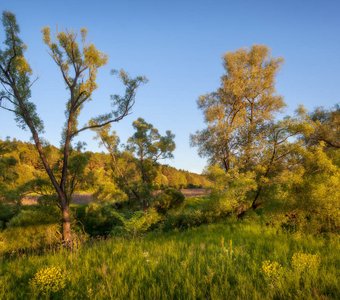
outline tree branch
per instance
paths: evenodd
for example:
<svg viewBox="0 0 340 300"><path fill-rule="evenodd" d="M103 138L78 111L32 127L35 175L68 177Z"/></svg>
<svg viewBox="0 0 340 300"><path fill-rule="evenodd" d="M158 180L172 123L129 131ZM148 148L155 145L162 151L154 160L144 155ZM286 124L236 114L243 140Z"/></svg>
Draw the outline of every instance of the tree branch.
<svg viewBox="0 0 340 300"><path fill-rule="evenodd" d="M118 117L102 123L100 124L98 124L86 126L74 132L71 136L72 138L77 135L81 132L89 129L93 129L100 128L112 123L117 122L121 120L125 117L131 113L127 112Z"/></svg>

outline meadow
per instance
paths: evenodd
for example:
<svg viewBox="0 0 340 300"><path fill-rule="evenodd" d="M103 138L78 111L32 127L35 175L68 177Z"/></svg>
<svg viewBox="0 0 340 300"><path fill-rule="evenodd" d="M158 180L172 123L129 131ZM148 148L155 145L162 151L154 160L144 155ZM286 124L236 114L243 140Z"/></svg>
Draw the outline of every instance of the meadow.
<svg viewBox="0 0 340 300"><path fill-rule="evenodd" d="M0 49L0 109L11 114L20 129L25 129L32 142L25 142L9 137L0 140L0 299L287 299L340 299L340 249L339 236L340 222L340 103L309 109L297 104L294 113L284 116L286 102L276 89L276 78L284 60L273 56L270 47L258 44L232 51L228 50L223 56L223 71L218 88L205 88L190 75L191 84L181 82L178 68L171 76L181 84L180 94L188 94L184 87L198 88L197 105L203 116L204 127L195 119L179 118L187 100L171 101L171 110L166 109L166 95L175 95L172 83L163 78L170 90L165 89L157 97L157 106L164 111L154 111L156 128L137 108L130 136L125 136L116 125L134 112L139 90L149 81L145 75L131 75L123 69L109 72L120 80L122 89L114 86L104 92L110 95L108 104L95 101L98 71L108 63L109 56L88 40L88 30L82 26L79 32L66 28L56 32L47 26L40 29L45 49L59 73L51 82L61 79L64 85L65 120L54 119L65 126L53 125L53 136L61 136L60 142L46 139L45 123L57 109L52 106L55 87L40 85L44 92L54 91L40 98L32 87L40 76L35 61L26 50L33 41L24 31L29 43L21 39L20 28L14 12L2 11L3 42ZM207 163L199 174L164 164L175 157L176 143L183 144L183 139L175 140L179 132L184 133L187 127L190 144ZM91 150L81 134L86 131L92 134L101 152ZM185 159L193 169L200 168L194 156L180 148ZM199 68L209 80L217 77L208 74L206 66L202 64ZM167 117L172 122L158 123L156 116ZM90 116L91 105L96 105L101 110ZM141 99L151 116L154 108ZM51 111L43 110L46 98ZM327 96L323 94L319 103L323 104ZM55 128L61 128L61 134L55 135ZM145 66L155 64L145 60ZM161 73L150 78L162 78ZM7 128L1 134L8 135Z"/></svg>
<svg viewBox="0 0 340 300"><path fill-rule="evenodd" d="M39 255L17 255L0 261L0 299L39 299L43 298L62 299L339 299L340 287L338 282L340 257L339 239L337 235L319 236L306 235L301 233L292 234L249 219L241 220L229 219L216 224L204 225L182 231L177 230L166 232L157 231L149 233L142 237L126 239L118 237L100 241L93 241L72 252L62 249Z"/></svg>

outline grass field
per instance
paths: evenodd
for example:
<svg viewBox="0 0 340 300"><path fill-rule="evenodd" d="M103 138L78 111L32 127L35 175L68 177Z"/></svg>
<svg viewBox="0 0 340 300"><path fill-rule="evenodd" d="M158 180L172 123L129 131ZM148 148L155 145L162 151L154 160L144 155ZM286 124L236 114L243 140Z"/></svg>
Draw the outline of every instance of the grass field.
<svg viewBox="0 0 340 300"><path fill-rule="evenodd" d="M340 251L338 236L316 237L298 234L287 234L265 226L247 221L229 221L225 223L207 225L180 232L154 232L137 239L128 239L116 238L94 242L70 253L62 249L50 254L13 257L0 260L0 299L32 299L36 298L73 299L293 299L339 299L340 293L339 279Z"/></svg>

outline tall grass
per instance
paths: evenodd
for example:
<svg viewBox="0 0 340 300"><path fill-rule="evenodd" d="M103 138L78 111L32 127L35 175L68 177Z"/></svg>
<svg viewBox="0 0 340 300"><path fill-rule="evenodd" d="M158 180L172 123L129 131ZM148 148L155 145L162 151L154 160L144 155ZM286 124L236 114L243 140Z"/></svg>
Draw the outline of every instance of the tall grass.
<svg viewBox="0 0 340 300"><path fill-rule="evenodd" d="M129 240L120 238L114 238L85 246L71 253L62 250L52 253L39 256L24 256L0 261L0 299L30 299L48 297L64 299L274 299L340 299L340 289L338 281L340 276L338 268L340 261L338 236L326 237L316 237L305 235L295 235L283 233L271 228L248 222L230 221L226 223L207 225L181 232L153 232L142 238ZM67 284L63 289L53 294L39 294L30 282L36 273L47 267L59 267ZM298 253L318 254L321 260L317 271L312 274L294 271L291 261L293 254ZM282 266L283 273L280 278L280 282L272 282L266 277L261 268L263 261L274 261Z"/></svg>

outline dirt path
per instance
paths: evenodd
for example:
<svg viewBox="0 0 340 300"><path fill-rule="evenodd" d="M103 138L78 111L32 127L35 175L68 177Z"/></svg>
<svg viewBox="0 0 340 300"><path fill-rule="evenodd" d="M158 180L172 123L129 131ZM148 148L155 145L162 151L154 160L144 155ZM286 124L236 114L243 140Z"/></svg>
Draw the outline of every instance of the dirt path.
<svg viewBox="0 0 340 300"><path fill-rule="evenodd" d="M206 189L201 188L197 188L195 189L181 189L181 191L186 198L195 197L202 197L208 195L211 191ZM93 195L91 194L74 194L73 196L72 203L77 204L87 204L93 201ZM24 198L23 197L22 204L25 205L33 205L37 204L38 196L28 196Z"/></svg>

